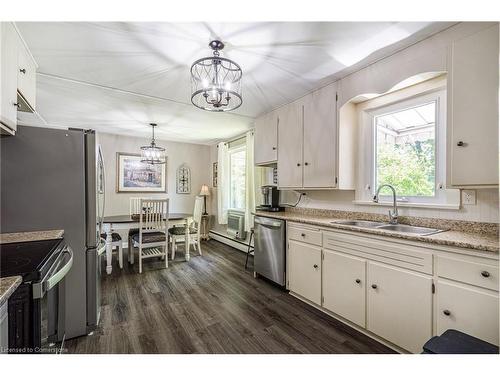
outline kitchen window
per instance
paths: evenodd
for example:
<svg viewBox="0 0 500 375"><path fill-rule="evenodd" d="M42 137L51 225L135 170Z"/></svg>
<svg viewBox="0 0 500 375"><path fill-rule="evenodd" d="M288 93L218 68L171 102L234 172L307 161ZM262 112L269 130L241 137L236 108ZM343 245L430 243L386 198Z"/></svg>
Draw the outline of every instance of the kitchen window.
<svg viewBox="0 0 500 375"><path fill-rule="evenodd" d="M229 192L229 208L243 211L245 210L246 192L246 148L244 145L230 148L228 152L229 160L229 183L230 187Z"/></svg>
<svg viewBox="0 0 500 375"><path fill-rule="evenodd" d="M436 205L444 205L456 202L450 202L450 196L454 196L453 192L445 190L445 104L446 91L442 90L435 90L410 97L403 97L398 100L373 107L365 104L363 116L370 145L366 144L368 170L366 175L368 179L363 200L370 201L377 188L384 184L390 184L396 189L398 201L411 204ZM380 191L381 202L392 200L390 189L385 188ZM377 104L376 98L372 103Z"/></svg>

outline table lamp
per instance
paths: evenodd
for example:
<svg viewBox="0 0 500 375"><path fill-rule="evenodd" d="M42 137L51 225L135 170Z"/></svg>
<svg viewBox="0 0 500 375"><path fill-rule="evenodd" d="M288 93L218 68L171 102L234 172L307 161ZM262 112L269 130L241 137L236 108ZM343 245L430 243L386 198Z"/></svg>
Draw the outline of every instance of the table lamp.
<svg viewBox="0 0 500 375"><path fill-rule="evenodd" d="M204 197L204 211L203 215L208 215L207 211L206 198L206 197L210 195L209 189L208 185L202 185L201 190L199 194L199 195Z"/></svg>

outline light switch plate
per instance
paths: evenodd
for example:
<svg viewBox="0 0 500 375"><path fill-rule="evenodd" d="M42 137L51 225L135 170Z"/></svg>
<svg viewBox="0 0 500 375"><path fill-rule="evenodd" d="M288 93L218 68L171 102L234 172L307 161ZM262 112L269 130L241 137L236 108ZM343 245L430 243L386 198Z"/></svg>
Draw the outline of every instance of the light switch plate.
<svg viewBox="0 0 500 375"><path fill-rule="evenodd" d="M462 190L462 204L465 205L476 205L476 190Z"/></svg>

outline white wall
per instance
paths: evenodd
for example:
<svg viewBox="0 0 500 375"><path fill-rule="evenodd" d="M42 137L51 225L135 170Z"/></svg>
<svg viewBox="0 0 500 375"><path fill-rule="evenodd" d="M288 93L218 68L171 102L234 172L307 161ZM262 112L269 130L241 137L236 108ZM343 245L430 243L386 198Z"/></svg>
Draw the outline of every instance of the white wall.
<svg viewBox="0 0 500 375"><path fill-rule="evenodd" d="M139 153L140 147L149 143L151 139L108 134L97 133L97 144L101 145L104 159L106 174L106 198L105 215L129 214L129 197L170 197L170 212L192 212L194 205L194 198L200 191L202 183L211 187L211 173L209 168L210 152L209 146L185 143L164 141L157 140L158 145L166 148L167 162L167 193L151 193L147 194L131 193L116 193L116 152ZM184 162L191 168L191 194L176 194L176 170Z"/></svg>

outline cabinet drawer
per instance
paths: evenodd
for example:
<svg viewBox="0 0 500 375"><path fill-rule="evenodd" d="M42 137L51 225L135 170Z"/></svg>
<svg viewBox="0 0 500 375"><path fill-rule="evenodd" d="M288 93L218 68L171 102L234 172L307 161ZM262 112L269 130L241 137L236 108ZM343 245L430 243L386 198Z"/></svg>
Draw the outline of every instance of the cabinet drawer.
<svg viewBox="0 0 500 375"><path fill-rule="evenodd" d="M499 285L499 271L498 266L487 264L475 259L467 260L437 255L436 260L436 264L437 276L458 281L498 291Z"/></svg>
<svg viewBox="0 0 500 375"><path fill-rule="evenodd" d="M306 227L291 225L288 229L288 239L306 243L313 245L320 246L322 245L322 234L319 229L315 229L310 227Z"/></svg>
<svg viewBox="0 0 500 375"><path fill-rule="evenodd" d="M370 237L359 234L354 235L350 233L325 231L323 235L323 248L338 251L360 257L396 266L429 274L433 273L432 256L430 252L423 251L419 248L410 244L403 244L390 241L386 239L378 239L371 236Z"/></svg>

